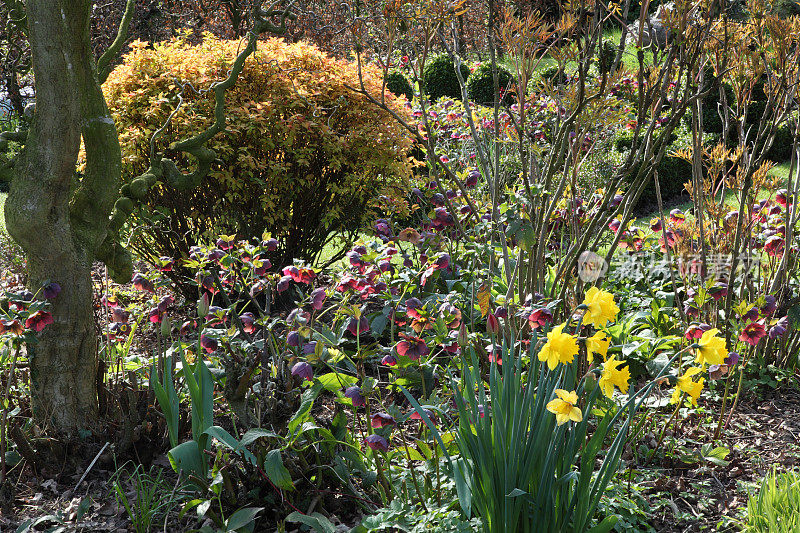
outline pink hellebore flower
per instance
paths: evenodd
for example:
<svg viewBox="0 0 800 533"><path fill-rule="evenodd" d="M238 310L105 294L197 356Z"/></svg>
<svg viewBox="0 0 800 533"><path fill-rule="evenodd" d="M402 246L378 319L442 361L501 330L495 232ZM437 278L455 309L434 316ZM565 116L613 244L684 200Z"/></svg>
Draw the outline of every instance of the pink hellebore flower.
<svg viewBox="0 0 800 533"><path fill-rule="evenodd" d="M291 373L293 376L298 376L304 380L313 381L313 370L310 364L301 361L296 363L292 366Z"/></svg>

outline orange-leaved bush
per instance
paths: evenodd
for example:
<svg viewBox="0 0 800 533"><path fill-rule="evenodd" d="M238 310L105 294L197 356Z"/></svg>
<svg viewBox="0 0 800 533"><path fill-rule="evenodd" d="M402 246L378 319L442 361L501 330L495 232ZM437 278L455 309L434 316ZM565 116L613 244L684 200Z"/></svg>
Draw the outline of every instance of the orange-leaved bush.
<svg viewBox="0 0 800 533"><path fill-rule="evenodd" d="M289 44L276 38L259 42L257 52L248 58L239 80L226 93L226 130L209 141L219 158L198 189L180 192L161 182L152 189L145 206L133 214L133 246L147 256L186 257L192 244L219 234L235 234L240 238L259 238L265 231L281 243L273 261L277 266L298 258L312 262L328 240L337 235L354 235L373 216L378 206L403 210L411 173L410 138L392 117L349 88L360 86L356 64L335 59L306 43ZM102 87L119 131L123 153L124 179L129 181L148 168L150 138L176 108L181 90L185 101L156 142L187 171L192 168L191 158L168 151L169 143L199 133L213 122L213 94L208 88L225 77L242 43L206 36L202 43L193 47L181 39L151 45L138 41ZM363 72L364 87L373 95L381 92L381 73L368 69ZM400 116L409 117L404 101L386 93L387 102Z"/></svg>

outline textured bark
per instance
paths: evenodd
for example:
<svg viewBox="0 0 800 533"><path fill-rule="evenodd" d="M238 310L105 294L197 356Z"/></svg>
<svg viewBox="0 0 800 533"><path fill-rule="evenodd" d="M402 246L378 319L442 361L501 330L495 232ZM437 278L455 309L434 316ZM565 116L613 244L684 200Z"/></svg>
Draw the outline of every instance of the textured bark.
<svg viewBox="0 0 800 533"><path fill-rule="evenodd" d="M48 280L59 282L63 291L53 302L54 323L42 332L38 343L30 347L32 404L36 419L53 433L70 438L78 437L85 430L93 429L97 414L97 349L92 310L91 265L98 247L105 237L108 218L119 188L120 152L116 130L108 112L99 84L89 38L90 3L85 0L27 0L26 5L36 87L36 110L6 205L6 221L9 232L25 251L28 261L30 287L34 292ZM75 171L81 135L86 147L87 163L84 176L79 178Z"/></svg>

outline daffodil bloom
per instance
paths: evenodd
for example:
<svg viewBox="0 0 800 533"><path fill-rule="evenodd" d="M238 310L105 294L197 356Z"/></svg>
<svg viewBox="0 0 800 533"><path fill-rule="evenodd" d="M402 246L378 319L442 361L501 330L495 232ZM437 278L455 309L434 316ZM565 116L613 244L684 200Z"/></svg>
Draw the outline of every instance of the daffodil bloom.
<svg viewBox="0 0 800 533"><path fill-rule="evenodd" d="M696 361L702 368L705 364L714 365L722 365L729 351L725 348L725 342L723 338L716 336L719 332L718 328L713 328L705 331L697 343L699 347L695 349Z"/></svg>
<svg viewBox="0 0 800 533"><path fill-rule="evenodd" d="M559 426L570 420L577 422L582 421L582 414L580 410L576 405L579 400L575 391L569 392L562 389L556 389L554 392L558 397L550 401L546 406L547 410L555 414L557 423Z"/></svg>
<svg viewBox="0 0 800 533"><path fill-rule="evenodd" d="M610 337L605 332L599 331L590 337L586 337L586 349L589 361L592 361L592 354L599 354L605 361L607 354L610 344Z"/></svg>
<svg viewBox="0 0 800 533"><path fill-rule="evenodd" d="M617 368L626 362L619 361L612 355L604 364L598 383L604 395L610 398L613 396L614 386L618 387L622 393L627 393L629 385L630 376L630 372L627 366L621 369Z"/></svg>
<svg viewBox="0 0 800 533"><path fill-rule="evenodd" d="M671 403L677 403L680 399L681 393L685 393L689 395L692 404L697 406L697 399L702 391L703 386L705 379L701 377L697 382L693 381L692 378L703 370L699 367L690 367L683 375L677 378L676 387L671 399Z"/></svg>
<svg viewBox="0 0 800 533"><path fill-rule="evenodd" d="M555 369L559 362L566 364L573 361L579 350L576 338L572 335L563 332L564 324L554 327L547 335L548 342L541 348L538 354L538 359L543 362L546 361L550 370Z"/></svg>
<svg viewBox="0 0 800 533"><path fill-rule="evenodd" d="M609 321L615 321L620 308L615 304L613 294L601 290L596 287L591 287L586 293L584 302L583 303L587 308L584 318L584 323L591 324L598 328L605 327Z"/></svg>

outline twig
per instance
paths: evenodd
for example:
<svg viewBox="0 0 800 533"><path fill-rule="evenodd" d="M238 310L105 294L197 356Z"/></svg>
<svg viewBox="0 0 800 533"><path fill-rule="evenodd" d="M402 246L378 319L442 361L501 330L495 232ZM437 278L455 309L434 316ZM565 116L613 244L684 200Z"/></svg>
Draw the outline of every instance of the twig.
<svg viewBox="0 0 800 533"><path fill-rule="evenodd" d="M84 480L95 464L101 455L109 445L111 443L106 442L99 452L96 455L76 484L74 490L73 488L73 493L75 493L80 485Z"/></svg>

